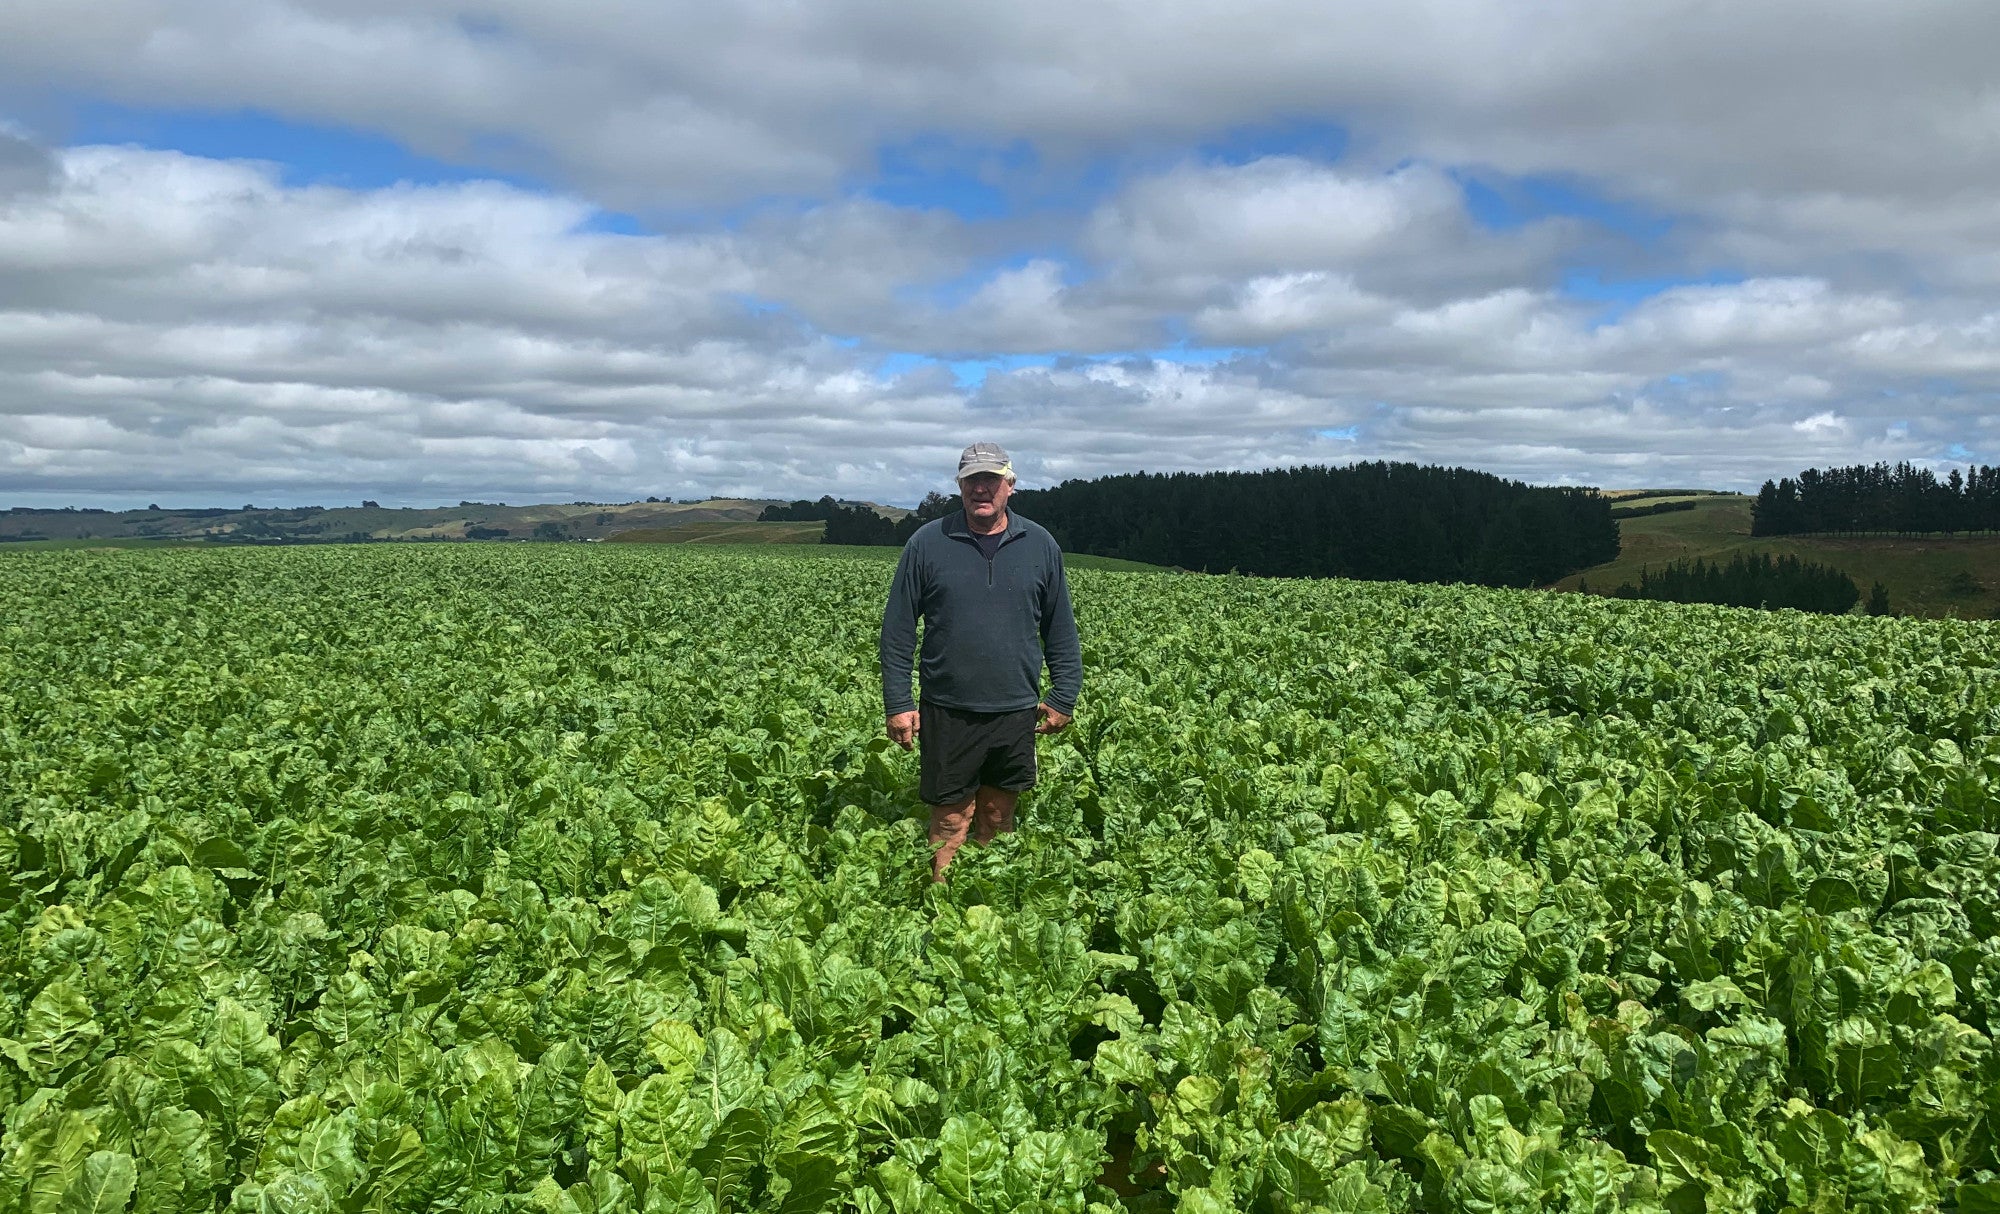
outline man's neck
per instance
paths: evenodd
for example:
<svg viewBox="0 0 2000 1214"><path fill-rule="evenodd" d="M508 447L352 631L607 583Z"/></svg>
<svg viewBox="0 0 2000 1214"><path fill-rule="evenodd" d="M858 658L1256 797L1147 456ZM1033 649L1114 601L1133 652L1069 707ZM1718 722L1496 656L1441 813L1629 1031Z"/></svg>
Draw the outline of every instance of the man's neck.
<svg viewBox="0 0 2000 1214"><path fill-rule="evenodd" d="M1003 509L995 518L993 524L988 527L982 527L969 511L965 512L965 519L968 530L975 534L984 535L990 535L1004 532L1009 524L1009 514Z"/></svg>

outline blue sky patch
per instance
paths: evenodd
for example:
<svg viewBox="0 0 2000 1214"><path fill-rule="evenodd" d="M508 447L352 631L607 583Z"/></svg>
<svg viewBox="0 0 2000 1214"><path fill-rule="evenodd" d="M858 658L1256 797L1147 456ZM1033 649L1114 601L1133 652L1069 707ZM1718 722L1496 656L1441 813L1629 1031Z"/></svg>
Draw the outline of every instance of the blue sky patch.
<svg viewBox="0 0 2000 1214"><path fill-rule="evenodd" d="M1061 360L1060 356L1047 354L1002 355L984 358L939 358L912 352L895 352L882 356L876 363L877 374L884 378L897 377L925 367L944 366L950 371L957 387L971 392L981 387L990 374L1008 372L1030 367L1049 367Z"/></svg>
<svg viewBox="0 0 2000 1214"><path fill-rule="evenodd" d="M1239 165L1274 156L1289 156L1322 163L1333 163L1344 156L1350 144L1349 133L1343 125L1318 119L1297 118L1237 127L1197 146L1197 153L1203 160Z"/></svg>
<svg viewBox="0 0 2000 1214"><path fill-rule="evenodd" d="M1715 370L1700 370L1688 372L1672 373L1649 381L1643 390L1649 395L1685 400L1692 397L1722 393L1728 388L1730 377L1726 372Z"/></svg>
<svg viewBox="0 0 2000 1214"><path fill-rule="evenodd" d="M1644 301L1676 287L1733 285L1745 281L1742 274L1718 271L1702 274L1646 276L1630 278L1603 277L1597 270L1578 269L1565 275L1558 289L1565 298L1602 305L1589 321L1593 328L1615 323Z"/></svg>
<svg viewBox="0 0 2000 1214"><path fill-rule="evenodd" d="M1564 295L1573 299L1630 304L1678 287L1695 286L1735 285L1745 281L1741 274L1725 272L1675 276L1657 276L1626 279L1610 279L1599 277L1594 271L1575 271L1564 277L1561 288Z"/></svg>
<svg viewBox="0 0 2000 1214"><path fill-rule="evenodd" d="M626 213L600 210L595 212L581 224L576 227L578 231L629 236L646 236L654 234L653 229L636 217Z"/></svg>
<svg viewBox="0 0 2000 1214"><path fill-rule="evenodd" d="M1637 203L1614 199L1578 178L1553 175L1506 176L1462 171L1453 173L1463 192L1470 215L1484 227L1500 231L1515 229L1543 219L1564 217L1580 219L1645 245L1655 244L1675 226L1673 217Z"/></svg>
<svg viewBox="0 0 2000 1214"><path fill-rule="evenodd" d="M948 278L926 283L908 283L895 289L899 298L912 303L927 303L942 309L954 309L964 306L978 291L1000 275L1022 269L1036 261L1052 261L1061 268L1060 281L1065 286L1074 285L1083 275L1067 250L1058 246L1045 246L1019 250L1002 257L983 258L961 273Z"/></svg>
<svg viewBox="0 0 2000 1214"><path fill-rule="evenodd" d="M788 311L788 307L783 303L746 292L727 293L726 297L730 299L747 314L757 316L773 315Z"/></svg>
<svg viewBox="0 0 2000 1214"><path fill-rule="evenodd" d="M895 206L929 210L945 210L969 220L997 219L1011 212L1011 193L999 183L1034 173L1039 160L1025 140L1000 148L970 145L940 136L925 136L882 147L877 153L876 175L865 191L869 196Z"/></svg>
<svg viewBox="0 0 2000 1214"><path fill-rule="evenodd" d="M897 206L947 211L972 222L1004 220L1040 213L1083 214L1104 201L1134 176L1162 171L1191 160L1236 165L1276 156L1291 156L1328 164L1341 158L1350 142L1344 126L1319 120L1295 119L1233 128L1192 146L1184 143L1146 144L1122 153L1071 158L1046 154L1024 139L1002 145L973 143L931 133L878 148L875 176L852 187L872 198Z"/></svg>
<svg viewBox="0 0 2000 1214"><path fill-rule="evenodd" d="M885 378L899 376L922 367L940 365L948 367L960 389L975 390L993 373L1004 373L1031 367L1073 367L1124 362L1158 361L1194 366L1213 366L1257 351L1240 347L1191 347L1176 345L1153 349L1103 353L1086 357L1056 353L1014 354L980 358L942 358L911 352L895 352L882 356L876 363L877 373Z"/></svg>
<svg viewBox="0 0 2000 1214"><path fill-rule="evenodd" d="M1252 351L1245 347L1172 346L1152 351L1149 356L1161 361L1200 366L1213 365L1230 361Z"/></svg>
<svg viewBox="0 0 2000 1214"><path fill-rule="evenodd" d="M546 190L546 184L528 177L452 163L416 153L389 137L350 129L293 121L255 110L217 111L136 108L92 101L75 108L67 144L131 144L214 159L267 161L280 166L282 180L287 186L328 185L352 189L372 189L403 183L422 185L496 179L525 189Z"/></svg>
<svg viewBox="0 0 2000 1214"><path fill-rule="evenodd" d="M950 368L959 387L966 390L975 389L982 385L990 374L997 372L1003 373L1030 367L1048 367L1058 361L1058 356L1046 354L1017 354L978 359L953 360L945 364Z"/></svg>
<svg viewBox="0 0 2000 1214"><path fill-rule="evenodd" d="M898 377L925 366L935 365L936 360L924 355L906 352L895 352L882 357L876 364L877 374L884 378Z"/></svg>
<svg viewBox="0 0 2000 1214"><path fill-rule="evenodd" d="M1106 356L1112 359L1139 359L1193 366L1210 366L1231 361L1244 355L1260 352L1250 347L1210 347L1177 343L1173 345Z"/></svg>
<svg viewBox="0 0 2000 1214"><path fill-rule="evenodd" d="M949 212L969 222L1000 221L1040 213L1081 214L1095 206L1119 187L1125 166L1114 158L1067 159L1045 156L1025 138L1004 144L983 144L930 134L886 144L877 149L873 175L850 182L847 189L895 206Z"/></svg>

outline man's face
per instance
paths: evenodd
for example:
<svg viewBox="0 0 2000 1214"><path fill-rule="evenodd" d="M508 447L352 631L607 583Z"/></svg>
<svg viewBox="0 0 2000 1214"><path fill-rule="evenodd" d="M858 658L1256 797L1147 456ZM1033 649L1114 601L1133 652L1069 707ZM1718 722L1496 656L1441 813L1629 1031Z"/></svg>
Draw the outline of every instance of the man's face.
<svg viewBox="0 0 2000 1214"><path fill-rule="evenodd" d="M959 481L960 492L969 516L975 523L989 523L1003 514L1013 489L1012 483L997 473L976 473Z"/></svg>

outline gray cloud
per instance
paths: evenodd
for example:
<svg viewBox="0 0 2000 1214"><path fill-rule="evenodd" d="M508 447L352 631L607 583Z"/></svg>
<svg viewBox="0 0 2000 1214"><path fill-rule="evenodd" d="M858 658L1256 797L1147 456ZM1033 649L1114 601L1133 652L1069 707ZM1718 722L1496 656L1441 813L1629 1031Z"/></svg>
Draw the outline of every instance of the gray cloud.
<svg viewBox="0 0 2000 1214"><path fill-rule="evenodd" d="M1185 1L1135 8L1033 0L979 12L882 0L836 0L804 7L439 0L23 0L0 14L0 58L17 88L80 87L141 103L263 107L295 117L381 129L439 156L508 157L546 167L614 204L822 190L867 164L881 142L941 131L1003 143L1018 137L1084 155L1194 137L1279 116L1324 115L1354 131L1363 153L1608 178L1633 196L1698 209L1721 195L1902 199L1968 198L2000 177L1990 47L2000 40L2000 11L1978 0L1922 0L1888 7L1865 0L1806 0L1694 9L1566 2L1529 7L1456 0L1433 4Z"/></svg>
<svg viewBox="0 0 2000 1214"><path fill-rule="evenodd" d="M1289 160L1139 179L1078 227L1096 257L1073 283L1053 261L997 270L953 303L918 288L958 276L982 238L959 223L864 202L770 213L734 230L639 238L590 231L586 204L489 183L364 191L282 186L267 169L166 153L97 148L64 152L56 187L0 206L0 487L19 493L339 494L589 496L822 489L906 501L941 483L952 449L977 436L1015 445L1031 483L1133 468L1241 467L1363 457L1450 460L1538 478L1620 483L1662 479L1740 485L1818 459L1936 457L1955 443L1990 442L1985 403L2000 380L1995 309L1954 296L1921 299L1799 275L1669 289L1608 320L1545 286L1468 284L1451 296L1423 257L1513 267L1518 278L1543 281L1565 252L1563 233L1484 232L1427 195L1410 205L1405 174L1349 181ZM943 351L1074 350L1053 366L994 371L968 390L938 367L883 374L874 361L885 348ZM1267 351L1190 364L1121 354L1178 325L1205 340L1269 346ZM1311 237L1357 194L1378 218L1367 231ZM1299 246L1265 240L1248 213L1290 225ZM1158 214L1180 217L1184 262L1170 253ZM1201 207L1177 206L1166 183L1193 179Z"/></svg>
<svg viewBox="0 0 2000 1214"><path fill-rule="evenodd" d="M1028 3L985 10L854 0L800 7L345 0L30 0L0 10L0 111L58 91L151 106L258 107L287 117L386 133L423 153L553 180L551 193L487 182L362 190L287 185L271 167L125 148L48 149L0 127L0 492L218 495L590 496L824 490L907 502L939 482L957 445L986 436L1017 446L1031 481L1116 471L1387 457L1460 462L1540 479L1742 486L1814 462L1999 456L2000 122L1987 49L2000 39L2000 11L1982 3L1784 3L1699 11L1592 5L1177 3L1146 9ZM936 137L971 148L1031 145L1051 175L1098 166L1114 184L1076 207L981 223L857 195L885 145ZM1663 220L1645 241L1579 217L1491 227L1469 213L1462 177L1542 173ZM1346 128L1347 154L1227 161L1164 150L1299 114ZM1562 289L1577 268L1707 283L1597 301ZM661 219L657 237L594 231L599 205ZM974 383L941 366L881 361L897 354L998 363Z"/></svg>
<svg viewBox="0 0 2000 1214"><path fill-rule="evenodd" d="M0 123L0 200L18 195L45 191L53 185L55 178L55 161L48 151L30 140L10 132L4 123Z"/></svg>

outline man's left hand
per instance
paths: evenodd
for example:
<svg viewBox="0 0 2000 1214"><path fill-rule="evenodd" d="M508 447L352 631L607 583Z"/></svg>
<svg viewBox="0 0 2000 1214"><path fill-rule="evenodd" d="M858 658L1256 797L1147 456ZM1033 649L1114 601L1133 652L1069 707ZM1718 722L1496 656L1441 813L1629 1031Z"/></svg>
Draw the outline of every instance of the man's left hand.
<svg viewBox="0 0 2000 1214"><path fill-rule="evenodd" d="M1045 703L1041 703L1037 708L1039 719L1035 728L1036 734L1053 734L1059 732L1071 723L1072 716L1054 709Z"/></svg>

